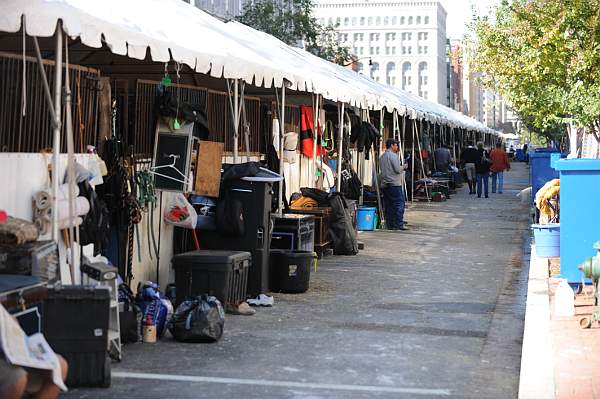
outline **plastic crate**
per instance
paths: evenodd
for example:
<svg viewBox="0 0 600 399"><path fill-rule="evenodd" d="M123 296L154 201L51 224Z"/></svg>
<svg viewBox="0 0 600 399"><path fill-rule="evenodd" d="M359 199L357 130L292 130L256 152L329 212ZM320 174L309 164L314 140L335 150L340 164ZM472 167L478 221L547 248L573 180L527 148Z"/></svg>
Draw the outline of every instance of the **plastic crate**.
<svg viewBox="0 0 600 399"><path fill-rule="evenodd" d="M218 250L198 250L176 255L173 260L173 265L175 270L176 302L177 306L187 298L204 294L214 295L224 305L236 306L246 299L246 291L249 269L252 263L252 256L249 252Z"/></svg>
<svg viewBox="0 0 600 399"><path fill-rule="evenodd" d="M110 387L110 361L107 354L110 300L110 292L108 287L80 286L79 285L54 287L48 290L48 296L44 304L43 332L48 342L55 352L60 354L67 360L69 367L66 384L71 387Z"/></svg>

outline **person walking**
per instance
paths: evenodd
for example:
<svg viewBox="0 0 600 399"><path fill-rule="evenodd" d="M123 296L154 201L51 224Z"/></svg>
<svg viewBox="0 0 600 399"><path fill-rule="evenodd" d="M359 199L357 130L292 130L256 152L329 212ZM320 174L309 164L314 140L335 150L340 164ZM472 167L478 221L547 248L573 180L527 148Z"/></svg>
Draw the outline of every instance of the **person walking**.
<svg viewBox="0 0 600 399"><path fill-rule="evenodd" d="M469 188L469 194L475 194L476 178L476 164L479 158L479 154L477 150L474 146L470 145L461 152L461 163L463 164L465 171Z"/></svg>
<svg viewBox="0 0 600 399"><path fill-rule="evenodd" d="M384 200L386 223L387 228L391 230L408 230L404 225L404 219L405 199L403 190L403 186L405 171L408 167L406 163L402 165L398 154L399 150L399 145L397 140L391 138L386 141L386 151L380 156L381 182L381 186L384 196Z"/></svg>
<svg viewBox="0 0 600 399"><path fill-rule="evenodd" d="M482 190L485 198L489 198L488 190L491 161L489 157L489 153L484 147L483 142L477 142L477 149L478 157L476 165L477 193L478 198L481 198Z"/></svg>
<svg viewBox="0 0 600 399"><path fill-rule="evenodd" d="M437 172L448 173L449 167L452 161L452 157L450 151L450 150L447 146L443 145L435 150L434 152L435 168Z"/></svg>
<svg viewBox="0 0 600 399"><path fill-rule="evenodd" d="M503 191L503 174L506 169L506 171L510 170L510 164L508 156L504 150L501 142L498 142L495 149L490 153L491 165L490 169L492 174L492 193L496 193L496 191L501 195Z"/></svg>

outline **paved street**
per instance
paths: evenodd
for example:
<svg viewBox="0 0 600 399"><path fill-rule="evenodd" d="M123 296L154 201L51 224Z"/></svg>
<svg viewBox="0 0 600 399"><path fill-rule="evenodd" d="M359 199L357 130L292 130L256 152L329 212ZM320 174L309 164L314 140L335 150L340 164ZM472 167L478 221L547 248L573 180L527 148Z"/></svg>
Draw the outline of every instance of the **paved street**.
<svg viewBox="0 0 600 399"><path fill-rule="evenodd" d="M517 164L506 176L504 195L491 194L489 199L477 199L464 188L448 202L416 205L406 214L412 231L362 233L360 237L367 247L356 257L327 257L312 278L310 292L300 295L276 295L276 307L260 309L254 317L227 316L225 337L217 344L179 344L168 338L156 345L140 344L126 346L123 363L113 365L113 381L110 389L74 390L65 396L71 398L275 398L298 399L337 398L516 398L518 385L528 265L522 262L525 239L528 234L527 215L515 194L527 185L527 170L523 164Z"/></svg>

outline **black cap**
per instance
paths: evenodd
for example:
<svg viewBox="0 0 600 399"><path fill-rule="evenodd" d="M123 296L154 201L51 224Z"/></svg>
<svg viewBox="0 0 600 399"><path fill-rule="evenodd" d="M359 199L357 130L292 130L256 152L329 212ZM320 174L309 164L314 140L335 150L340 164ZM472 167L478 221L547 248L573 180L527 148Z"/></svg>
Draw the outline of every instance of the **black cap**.
<svg viewBox="0 0 600 399"><path fill-rule="evenodd" d="M390 138L386 140L386 148L390 148L391 146L395 144L399 144L399 143L396 139L392 138Z"/></svg>

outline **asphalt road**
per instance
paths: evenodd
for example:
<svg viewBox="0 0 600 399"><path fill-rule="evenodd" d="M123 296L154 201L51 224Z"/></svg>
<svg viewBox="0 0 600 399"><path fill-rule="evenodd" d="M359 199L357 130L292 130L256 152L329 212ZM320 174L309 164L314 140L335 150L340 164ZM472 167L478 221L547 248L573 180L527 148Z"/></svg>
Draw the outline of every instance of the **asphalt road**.
<svg viewBox="0 0 600 399"><path fill-rule="evenodd" d="M359 235L367 247L356 257L328 257L320 262L318 272L313 274L309 293L297 295L275 294L275 307L258 309L256 316L227 316L225 336L214 344L180 344L167 337L157 344L137 344L126 346L122 363L113 365L113 380L110 389L75 389L63 396L70 398L282 398L286 399L361 398L513 398L517 395L527 280L527 264L522 263L527 232L527 214L514 195L527 185L527 168L518 163L506 176L504 195L493 194L487 199L470 196L465 188L447 202L416 205L406 213L411 230L407 232L372 232Z"/></svg>

